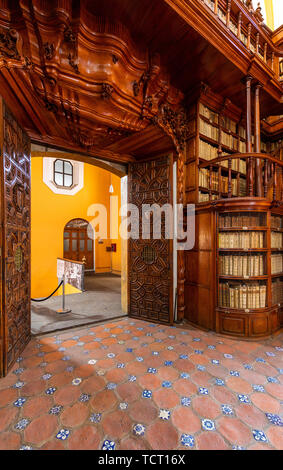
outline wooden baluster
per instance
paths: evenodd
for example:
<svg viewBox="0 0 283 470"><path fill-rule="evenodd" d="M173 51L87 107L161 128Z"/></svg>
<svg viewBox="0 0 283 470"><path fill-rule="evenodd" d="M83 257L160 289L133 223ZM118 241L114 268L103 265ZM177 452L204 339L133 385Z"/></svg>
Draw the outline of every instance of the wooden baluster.
<svg viewBox="0 0 283 470"><path fill-rule="evenodd" d="M274 169L273 180L273 199L275 202L276 198L276 194L277 178L277 165L275 162L273 165Z"/></svg>
<svg viewBox="0 0 283 470"><path fill-rule="evenodd" d="M265 42L264 45L264 61L266 64L267 60L267 42Z"/></svg>
<svg viewBox="0 0 283 470"><path fill-rule="evenodd" d="M228 198L231 198L232 196L232 170L231 172L232 166L232 160L230 157L228 160Z"/></svg>
<svg viewBox="0 0 283 470"><path fill-rule="evenodd" d="M256 54L260 53L259 52L259 33L257 33L256 36Z"/></svg>
<svg viewBox="0 0 283 470"><path fill-rule="evenodd" d="M252 26L250 22L248 25L247 43L247 49L250 50L251 42L251 32Z"/></svg>
<svg viewBox="0 0 283 470"><path fill-rule="evenodd" d="M214 12L217 16L218 12L218 0L215 0L214 7Z"/></svg>
<svg viewBox="0 0 283 470"><path fill-rule="evenodd" d="M250 158L248 159L249 163L249 168L248 185L248 194L250 197L254 195L254 162L252 158Z"/></svg>
<svg viewBox="0 0 283 470"><path fill-rule="evenodd" d="M242 13L240 10L238 17L238 27L237 36L240 40L241 36L241 29L242 17Z"/></svg>
<svg viewBox="0 0 283 470"><path fill-rule="evenodd" d="M268 163L266 159L264 161L264 195L265 199L267 197L268 183Z"/></svg>
<svg viewBox="0 0 283 470"><path fill-rule="evenodd" d="M211 202L212 198L212 165L210 165L209 168L209 199Z"/></svg>
<svg viewBox="0 0 283 470"><path fill-rule="evenodd" d="M226 20L226 24L229 29L230 22L230 18L231 6L231 0L228 0L227 3L227 7Z"/></svg>
<svg viewBox="0 0 283 470"><path fill-rule="evenodd" d="M274 70L274 53L272 50L271 57L271 68L273 72Z"/></svg>

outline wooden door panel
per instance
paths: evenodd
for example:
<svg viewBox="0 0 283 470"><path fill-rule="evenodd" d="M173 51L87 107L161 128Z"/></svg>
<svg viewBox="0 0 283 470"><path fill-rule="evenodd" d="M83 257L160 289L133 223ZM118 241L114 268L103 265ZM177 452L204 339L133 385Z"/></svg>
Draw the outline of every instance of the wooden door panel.
<svg viewBox="0 0 283 470"><path fill-rule="evenodd" d="M2 129L1 142L1 174L0 178L1 192L1 221L2 225L1 240L1 270L2 274L1 281L1 366L0 375L6 375L30 339L30 143L29 139L19 126L1 98L0 100Z"/></svg>
<svg viewBox="0 0 283 470"><path fill-rule="evenodd" d="M64 233L64 258L75 261L82 261L85 257L85 269L93 269L94 263L93 240L88 238L87 228L69 229L65 228ZM68 251L65 246L65 245L66 239L68 246ZM75 246L72 244L75 243Z"/></svg>
<svg viewBox="0 0 283 470"><path fill-rule="evenodd" d="M173 321L173 309L172 305L173 287L173 249L172 251L173 241L165 238L165 232L164 219L162 219L161 232L161 239L152 239L152 232L149 239L142 239L141 235L142 221L142 204L157 204L161 206L168 203L172 204L172 168L173 162L171 156L166 156L152 161L134 163L129 165L129 195L128 202L137 205L139 212L140 239L129 239L128 250L128 277L129 315L148 320L169 323Z"/></svg>

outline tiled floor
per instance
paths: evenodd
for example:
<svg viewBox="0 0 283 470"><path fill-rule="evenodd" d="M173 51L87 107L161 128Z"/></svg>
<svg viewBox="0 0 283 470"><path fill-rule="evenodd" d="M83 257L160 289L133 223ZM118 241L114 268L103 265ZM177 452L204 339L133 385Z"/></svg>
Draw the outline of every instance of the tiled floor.
<svg viewBox="0 0 283 470"><path fill-rule="evenodd" d="M57 310L62 308L62 296L55 296L43 302L38 303L34 302L31 303L31 315L32 333L37 335L65 329L76 326L80 326L92 323L106 321L112 318L122 317L124 314L121 307L121 277L110 274L89 274L85 276L85 292L77 294L71 294L66 296L66 307L71 309L71 313L65 314L58 314Z"/></svg>
<svg viewBox="0 0 283 470"><path fill-rule="evenodd" d="M233 340L194 329L182 329L163 326L126 318L120 321L98 326L63 332L56 336L46 336L32 340L11 373L4 379L0 379L0 449L102 449L194 449L283 449L283 334L267 341L251 342Z"/></svg>

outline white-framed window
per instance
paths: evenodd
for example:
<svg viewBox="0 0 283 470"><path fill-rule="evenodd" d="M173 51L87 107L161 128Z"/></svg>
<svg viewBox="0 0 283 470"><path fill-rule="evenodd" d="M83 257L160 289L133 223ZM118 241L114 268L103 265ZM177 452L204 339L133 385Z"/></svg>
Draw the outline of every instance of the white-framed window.
<svg viewBox="0 0 283 470"><path fill-rule="evenodd" d="M57 158L54 162L54 182L57 186L62 187L69 188L74 185L73 184L73 166L71 162L66 160L58 159Z"/></svg>
<svg viewBox="0 0 283 470"><path fill-rule="evenodd" d="M70 195L70 196L75 194L83 188L84 184L84 164L83 162L68 160L63 158L59 158L43 157L43 181L55 194Z"/></svg>

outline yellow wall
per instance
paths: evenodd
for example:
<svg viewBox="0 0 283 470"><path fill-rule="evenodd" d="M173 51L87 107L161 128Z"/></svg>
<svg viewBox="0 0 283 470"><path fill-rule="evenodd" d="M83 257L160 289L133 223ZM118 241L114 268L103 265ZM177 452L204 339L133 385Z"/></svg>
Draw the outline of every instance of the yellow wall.
<svg viewBox="0 0 283 470"><path fill-rule="evenodd" d="M87 216L87 209L92 204L97 203L106 205L108 216L108 237L110 237L110 219L109 210L110 196L109 189L111 182L115 189L114 194L120 195L120 178L103 169L84 163L84 187L76 194L72 196L55 194L43 181L43 157L33 157L31 163L31 291L32 298L43 297L49 295L57 285L58 281L56 274L57 266L57 257L63 257L63 231L65 226L71 219L80 218L91 221L94 216ZM112 264L117 272L120 272L120 241L108 239L102 244L95 243L95 262L96 272L109 272L111 268L111 257L113 257ZM110 246L111 242L117 242L117 253L113 254L106 251L106 246Z"/></svg>
<svg viewBox="0 0 283 470"><path fill-rule="evenodd" d="M117 227L118 234L118 238L112 238L111 243L116 243L116 250L118 251L112 253L112 260L111 267L113 273L121 274L121 241L119 233L119 229L121 220L120 216L117 217L116 209L111 211L110 218L110 227L114 227L113 230L115 230L115 224ZM114 191L111 196L117 197L118 207L119 212L121 205L121 180L115 175L111 173L111 183L113 187ZM113 235L116 235L115 231ZM117 223L118 220L118 224Z"/></svg>

